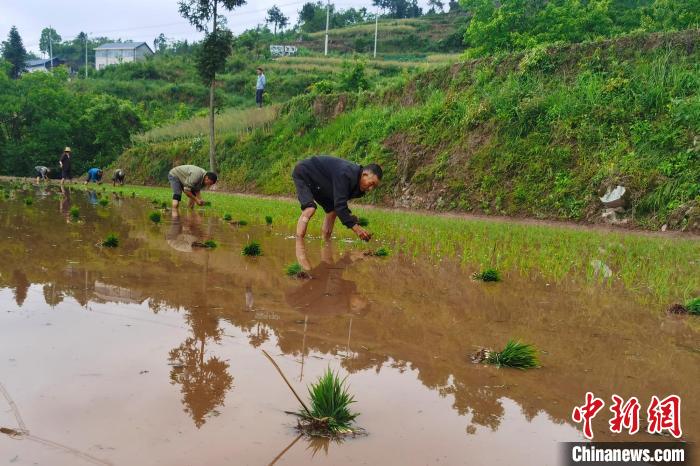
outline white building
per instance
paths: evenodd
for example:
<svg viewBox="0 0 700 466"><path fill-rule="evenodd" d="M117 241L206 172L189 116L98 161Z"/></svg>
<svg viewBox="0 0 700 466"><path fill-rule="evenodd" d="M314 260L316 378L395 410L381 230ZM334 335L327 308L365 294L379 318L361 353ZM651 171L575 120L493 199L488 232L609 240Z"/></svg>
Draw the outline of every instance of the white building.
<svg viewBox="0 0 700 466"><path fill-rule="evenodd" d="M98 70L105 68L106 66L142 60L154 53L145 42L124 42L122 43L107 43L100 46L95 49L95 68Z"/></svg>

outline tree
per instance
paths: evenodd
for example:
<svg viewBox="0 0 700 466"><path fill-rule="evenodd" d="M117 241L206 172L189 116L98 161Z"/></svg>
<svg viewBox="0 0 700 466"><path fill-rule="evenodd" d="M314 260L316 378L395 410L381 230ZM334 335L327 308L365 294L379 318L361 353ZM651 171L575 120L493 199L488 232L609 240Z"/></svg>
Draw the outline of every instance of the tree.
<svg viewBox="0 0 700 466"><path fill-rule="evenodd" d="M288 19L276 5L273 5L267 12L266 23L269 24L271 23L274 24L274 33L276 36L277 28L283 29L288 23Z"/></svg>
<svg viewBox="0 0 700 466"><path fill-rule="evenodd" d="M222 71L225 65L226 58L230 55L232 47L232 33L225 29L225 17L219 17L218 10L220 6L229 11L246 4L246 0L179 0L179 13L192 24L197 30L206 34L201 48L198 55L198 72L210 89L209 108L209 124L210 134L209 141L210 171L216 171L215 141L214 90L216 73ZM211 30L209 25L211 21Z"/></svg>
<svg viewBox="0 0 700 466"><path fill-rule="evenodd" d="M417 17L422 15L422 10L416 0L373 0L373 5L381 9L389 12L388 16L396 19Z"/></svg>
<svg viewBox="0 0 700 466"><path fill-rule="evenodd" d="M55 29L49 27L43 29L41 33L39 44L39 48L41 52L45 55L49 53L51 49L51 47L61 43L62 38Z"/></svg>
<svg viewBox="0 0 700 466"><path fill-rule="evenodd" d="M428 0L428 4L429 4L433 13L437 12L439 10L441 13L444 12L444 2L441 0Z"/></svg>
<svg viewBox="0 0 700 466"><path fill-rule="evenodd" d="M450 13L463 11L458 0L449 0L449 11Z"/></svg>
<svg viewBox="0 0 700 466"><path fill-rule="evenodd" d="M17 79L25 69L25 64L27 57L27 52L23 45L21 37L16 27L12 25L7 41L3 41L2 53L2 57L10 63L9 76L13 79Z"/></svg>
<svg viewBox="0 0 700 466"><path fill-rule="evenodd" d="M160 33L153 41L154 51L158 52L162 52L161 53L165 51L167 47L167 40L164 34Z"/></svg>

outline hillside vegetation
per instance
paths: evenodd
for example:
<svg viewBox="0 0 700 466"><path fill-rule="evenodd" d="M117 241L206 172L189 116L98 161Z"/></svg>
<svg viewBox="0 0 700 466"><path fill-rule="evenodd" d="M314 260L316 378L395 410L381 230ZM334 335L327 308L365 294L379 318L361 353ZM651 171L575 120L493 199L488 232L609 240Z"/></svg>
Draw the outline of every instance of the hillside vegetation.
<svg viewBox="0 0 700 466"><path fill-rule="evenodd" d="M218 150L223 181L231 189L270 194L292 194L293 188L289 174L296 161L312 154L331 153L362 163L377 161L386 167L385 185L369 201L388 205L578 220L595 219L600 209L599 197L607 187L622 184L631 190L631 217L640 225L657 227L700 196L699 134L700 130L700 51L697 47L700 31L691 30L678 33L640 34L582 44L534 47L528 51L499 55L430 70L372 92L313 93L292 99L274 123L248 134L221 137ZM188 139L152 144L137 144L124 153L116 164L132 172L132 179L149 183L163 183L170 165L185 162L206 164L207 147L195 147Z"/></svg>

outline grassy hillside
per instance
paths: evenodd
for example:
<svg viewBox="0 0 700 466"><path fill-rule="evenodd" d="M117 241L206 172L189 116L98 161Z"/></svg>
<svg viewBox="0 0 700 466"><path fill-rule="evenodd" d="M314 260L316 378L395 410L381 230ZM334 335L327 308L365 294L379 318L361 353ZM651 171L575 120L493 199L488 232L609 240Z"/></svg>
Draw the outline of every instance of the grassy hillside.
<svg viewBox="0 0 700 466"><path fill-rule="evenodd" d="M461 52L464 48L462 42L467 27L468 19L466 13L457 14L441 14L409 19L385 19L379 21L379 34L378 53L385 54L432 52L452 53ZM335 52L346 53L350 52L361 53L369 53L373 51L375 26L374 22L365 24L329 30L329 49ZM298 45L321 53L324 49L325 31L306 34L302 34Z"/></svg>
<svg viewBox="0 0 700 466"><path fill-rule="evenodd" d="M377 161L386 166L386 185L369 200L387 205L561 219L596 220L601 208L598 198L608 187L623 183L631 192L629 217L641 226L656 227L675 217L672 227L684 227L683 217L700 195L700 51L697 47L700 31L695 30L676 33L632 35L613 40L545 48L466 62L427 71L377 91L301 96L286 104L277 121L251 133L227 135L219 140L221 179L232 189L271 194L288 194L294 191L289 175L295 161L315 153L331 153L362 163ZM163 183L169 165L187 161L206 165L207 147L194 147L185 140L139 145L125 151L117 164L130 170L134 179L151 183Z"/></svg>

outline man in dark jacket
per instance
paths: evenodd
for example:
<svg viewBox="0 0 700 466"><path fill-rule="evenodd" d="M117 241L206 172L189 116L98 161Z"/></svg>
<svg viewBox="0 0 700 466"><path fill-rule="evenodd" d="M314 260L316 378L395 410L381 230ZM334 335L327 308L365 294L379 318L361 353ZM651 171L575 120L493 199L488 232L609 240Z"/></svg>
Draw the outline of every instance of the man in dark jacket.
<svg viewBox="0 0 700 466"><path fill-rule="evenodd" d="M371 240L371 234L359 225L357 217L353 216L347 204L350 199L362 197L366 193L371 191L380 184L383 173L381 167L375 164L370 164L364 167L342 159L328 156L317 156L299 162L293 170L292 176L296 189L302 212L297 225L296 234L298 238L302 238L306 235L307 225L319 203L326 213L322 230L325 239L330 239L336 217L348 228L352 229L362 240L367 241Z"/></svg>

